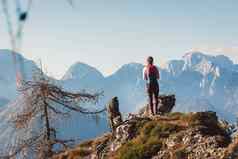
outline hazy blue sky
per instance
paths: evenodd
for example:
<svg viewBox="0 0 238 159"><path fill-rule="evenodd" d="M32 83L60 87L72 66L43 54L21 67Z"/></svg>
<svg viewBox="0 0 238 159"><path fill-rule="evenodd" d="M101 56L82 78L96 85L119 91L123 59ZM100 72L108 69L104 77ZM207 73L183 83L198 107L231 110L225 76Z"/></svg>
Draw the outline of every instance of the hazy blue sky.
<svg viewBox="0 0 238 159"><path fill-rule="evenodd" d="M197 50L206 51L215 54L225 54L233 58L234 61L238 61L238 0L75 0L75 6L73 9L63 0L35 0L32 10L30 18L26 26L22 54L27 57L34 60L41 59L46 67L49 73L59 78L63 75L70 65L78 61L84 62L96 67L107 75L113 72L123 64L131 62L139 62L143 63L145 58L149 55L154 56L158 63L164 63L165 60L182 57L185 52L192 50ZM9 48L5 25L1 14L0 25L0 48Z"/></svg>

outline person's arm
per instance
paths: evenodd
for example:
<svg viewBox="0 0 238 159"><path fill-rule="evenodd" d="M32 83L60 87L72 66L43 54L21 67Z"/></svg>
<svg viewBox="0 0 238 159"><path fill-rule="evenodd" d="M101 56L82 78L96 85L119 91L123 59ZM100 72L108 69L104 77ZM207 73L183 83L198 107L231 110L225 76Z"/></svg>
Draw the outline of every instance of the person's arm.
<svg viewBox="0 0 238 159"><path fill-rule="evenodd" d="M148 80L146 69L146 67L144 67L143 72L143 80Z"/></svg>
<svg viewBox="0 0 238 159"><path fill-rule="evenodd" d="M158 81L160 78L160 74L158 68L156 66L156 74Z"/></svg>

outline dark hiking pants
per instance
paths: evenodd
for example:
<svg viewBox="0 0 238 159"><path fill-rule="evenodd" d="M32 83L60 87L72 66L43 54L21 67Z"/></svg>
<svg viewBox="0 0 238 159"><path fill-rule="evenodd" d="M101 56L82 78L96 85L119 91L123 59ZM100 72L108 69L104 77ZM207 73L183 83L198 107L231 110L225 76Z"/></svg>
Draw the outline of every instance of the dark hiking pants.
<svg viewBox="0 0 238 159"><path fill-rule="evenodd" d="M151 84L147 84L147 91L149 99L149 104L152 115L154 115L158 113L158 108L159 100L158 102L159 88L159 84L157 83L149 83Z"/></svg>

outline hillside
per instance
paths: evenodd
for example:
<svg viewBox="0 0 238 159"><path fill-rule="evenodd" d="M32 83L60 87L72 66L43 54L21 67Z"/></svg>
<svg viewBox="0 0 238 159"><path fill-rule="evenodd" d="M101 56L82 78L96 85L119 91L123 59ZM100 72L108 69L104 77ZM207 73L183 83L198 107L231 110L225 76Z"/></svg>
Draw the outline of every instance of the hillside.
<svg viewBox="0 0 238 159"><path fill-rule="evenodd" d="M223 122L219 121L215 112L198 112L196 113L170 113L165 116L158 116L152 117L136 115L132 116L121 125L118 127L114 137L113 138L110 132L100 137L82 143L75 148L62 153L55 156L54 159L76 159L80 158L89 159L93 158L96 159L101 157L111 159L190 159L226 159L230 158L234 159L238 157L237 153L238 147L237 140L232 140L229 134L229 126Z"/></svg>

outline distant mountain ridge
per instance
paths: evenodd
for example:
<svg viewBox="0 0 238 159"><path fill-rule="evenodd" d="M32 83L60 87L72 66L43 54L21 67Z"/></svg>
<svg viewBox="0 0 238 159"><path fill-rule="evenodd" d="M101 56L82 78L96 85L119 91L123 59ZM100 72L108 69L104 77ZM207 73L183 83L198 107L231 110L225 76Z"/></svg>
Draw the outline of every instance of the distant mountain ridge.
<svg viewBox="0 0 238 159"><path fill-rule="evenodd" d="M237 102L232 99L235 94L230 92L231 91L235 92L238 87L238 82L235 81L238 79L238 73L237 65L232 62L229 58L223 55L213 56L204 54L200 52L188 52L179 60L172 60L167 62L165 68L159 68L161 73L160 88L161 86L161 93L175 93L179 102L177 105L176 110L185 111L214 110L226 118L229 116L235 117L237 111L234 106ZM81 80L75 81L75 86L70 86L75 88L83 82L90 90L104 90L105 94L104 103L109 100L113 96L119 96L121 103L122 111L126 113L134 111L144 104L146 103L146 93L144 89L144 85L145 83L142 78L142 70L144 66L138 63L130 63L124 65L111 75L107 77L97 76L99 71L95 68L92 72L92 67L88 65L88 70L91 70L91 76L95 77L94 80L80 81ZM71 72L74 68L70 68ZM196 103L201 105L199 107Z"/></svg>
<svg viewBox="0 0 238 159"><path fill-rule="evenodd" d="M238 66L231 61L227 56L212 56L197 52L187 53L182 59L168 61L164 68L159 68L161 76L160 85L160 93L170 94L171 93L176 94L176 105L174 111L186 112L203 111L216 111L219 117L235 122L238 111L237 107L238 101ZM124 115L131 112L135 112L146 104L147 98L145 87L145 82L142 78L142 70L144 66L139 63L133 63L125 64L110 76L105 77L95 68L87 64L79 63L72 65L61 80L55 80L57 84L70 91L86 90L92 92L104 91L104 95L97 104L96 107L104 107L113 96L118 96L120 104L120 110ZM20 110L22 102L21 97L17 96L15 80L15 74L10 51L4 50L0 50L0 132L0 148L14 142L14 130L9 124L9 118L12 113ZM71 119L55 123L59 130L63 130L59 135L65 137L72 137L86 139L100 135L108 130L107 122L104 114L98 124L91 118L79 116L75 112ZM26 59L23 56L16 54L24 63L24 70L28 79L32 79L33 70L38 68L34 62Z"/></svg>
<svg viewBox="0 0 238 159"><path fill-rule="evenodd" d="M236 96L238 96L238 65L233 63L229 58L223 55L214 56L205 54L200 52L187 52L181 59L168 61L164 68L159 68L161 74L160 87L161 93L175 93L178 100L177 105L175 109L179 111L214 110L226 118L234 118L237 112L235 105L238 103ZM145 83L142 78L142 70L144 66L139 63L133 63L125 64L110 76L104 77L100 71L93 67L85 63L77 62L69 68L61 80L56 81L66 89L74 91L86 89L92 92L99 91L104 91L104 97L101 98L99 105L104 106L110 98L117 95L120 99L121 109L123 113L133 112L137 110L146 103L146 93L144 89ZM7 91L0 91L0 96L10 100L15 98L10 95L15 93L14 80L11 80L8 84L5 79L7 75L9 79L15 79L14 73L6 75L0 70L0 88ZM10 52L6 50L0 50L0 60L5 61L4 65L0 63L1 68L8 68L12 67L12 61ZM37 67L31 60L24 59L28 74L32 74L30 70ZM195 103L204 103L199 106Z"/></svg>
<svg viewBox="0 0 238 159"><path fill-rule="evenodd" d="M15 65L13 61L13 53L9 50L1 50L0 48L0 97L8 99L8 100L15 99L17 94L16 87L16 70ZM31 60L29 60L25 58L21 55L17 53L15 53L17 62L16 65L17 69L22 69L26 79L32 79L32 74L33 76L34 71L38 69L37 65Z"/></svg>

